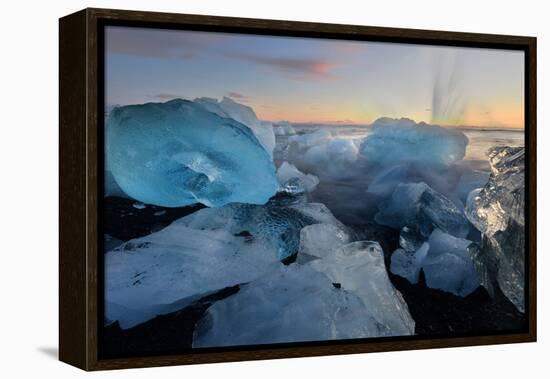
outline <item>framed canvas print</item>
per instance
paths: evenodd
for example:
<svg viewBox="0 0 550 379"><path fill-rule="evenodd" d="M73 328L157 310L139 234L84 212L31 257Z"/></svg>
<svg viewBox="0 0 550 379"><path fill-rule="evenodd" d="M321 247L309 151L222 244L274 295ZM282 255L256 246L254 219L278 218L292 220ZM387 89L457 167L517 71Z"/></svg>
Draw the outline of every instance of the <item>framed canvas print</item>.
<svg viewBox="0 0 550 379"><path fill-rule="evenodd" d="M90 370L536 341L536 168L536 39L524 37L95 9L87 9L60 19L60 360Z"/></svg>

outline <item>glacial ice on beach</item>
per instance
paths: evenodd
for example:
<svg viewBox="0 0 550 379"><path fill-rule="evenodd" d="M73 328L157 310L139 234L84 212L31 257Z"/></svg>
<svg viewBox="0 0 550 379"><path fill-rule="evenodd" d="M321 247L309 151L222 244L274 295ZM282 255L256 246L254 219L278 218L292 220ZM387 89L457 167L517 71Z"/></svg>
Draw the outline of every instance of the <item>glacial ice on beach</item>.
<svg viewBox="0 0 550 379"><path fill-rule="evenodd" d="M176 221L191 228L200 229L223 229L231 233L236 234L247 232L255 239L259 239L274 247L279 259L282 260L298 253L300 242L300 230L307 225L320 224L329 224L345 230L345 226L339 222L323 204L315 203L307 203L288 206L280 206L270 203L264 206L260 206L245 204L231 204L221 208L206 208Z"/></svg>
<svg viewBox="0 0 550 379"><path fill-rule="evenodd" d="M204 208L190 215L177 220L164 229L144 237L128 241L116 249L105 254L105 285L106 317L113 321L118 320L122 327L126 328L149 319L156 315L179 309L201 296L227 287L249 282L280 265L280 261L298 252L300 245L300 231L307 225L320 224L333 226L344 233L346 228L322 204L308 203L282 207L270 203L263 206L244 204L232 204L218 208Z"/></svg>
<svg viewBox="0 0 550 379"><path fill-rule="evenodd" d="M411 166L407 164L402 164L388 167L377 173L371 181L367 189L367 192L381 196L386 197L392 194L398 184L410 182L416 182L418 178L412 172L413 170Z"/></svg>
<svg viewBox="0 0 550 379"><path fill-rule="evenodd" d="M266 151L272 156L275 145L275 134L271 123L262 121L258 119L253 109L250 107L236 102L230 98L225 97L220 101L210 98L203 97L195 99L194 102L201 105L209 111L218 115L221 117L230 118L245 125L250 128Z"/></svg>
<svg viewBox="0 0 550 379"><path fill-rule="evenodd" d="M368 162L378 164L382 166L391 166L409 162L416 162L428 167L445 168L464 157L468 138L459 130L421 123L416 123L412 120L404 118L399 119L385 118L379 118L372 125L372 133L365 138L360 147L360 152Z"/></svg>
<svg viewBox="0 0 550 379"><path fill-rule="evenodd" d="M335 225L329 224L312 224L301 229L300 236L299 253L297 259L298 262L305 262L317 258L324 258L328 256L341 246L350 242L350 237L348 233Z"/></svg>
<svg viewBox="0 0 550 379"><path fill-rule="evenodd" d="M335 138L327 141L323 144L316 145L309 148L305 153L304 158L305 162L313 166L318 166L322 167L325 165L330 165L329 170L331 166L336 169L343 166L338 166L338 164L353 163L357 158L358 150L352 140L341 138Z"/></svg>
<svg viewBox="0 0 550 379"><path fill-rule="evenodd" d="M351 292L358 296L368 309L368 314L385 327L387 335L407 335L414 334L415 323L409 312L408 307L401 294L395 289L390 281L385 267L383 250L377 242L371 241L357 241L342 246L323 258L307 263L316 270L325 274L335 283L340 283L341 289Z"/></svg>
<svg viewBox="0 0 550 379"><path fill-rule="evenodd" d="M492 173L486 186L473 191L468 197L466 212L468 219L483 233L493 236L496 232L506 230L509 222L514 221L524 226L524 211L523 207L525 194L524 181L525 152L523 147L513 148L506 148L502 147L493 149L490 154L490 161Z"/></svg>
<svg viewBox="0 0 550 379"><path fill-rule="evenodd" d="M281 165L277 170L276 175L278 180L280 184L283 188L288 184L290 180L294 179L298 179L301 184L306 192L312 192L316 187L319 183L319 179L314 175L309 174L305 174L300 171L293 165L285 161Z"/></svg>
<svg viewBox="0 0 550 379"><path fill-rule="evenodd" d="M349 168L357 161L358 155L358 148L354 141L348 138L344 138L334 137L329 130L323 129L319 129L313 132L291 136L288 140L289 142L288 149L291 153L294 162L300 162L300 168L304 167L318 176L346 177L350 175Z"/></svg>
<svg viewBox="0 0 550 379"><path fill-rule="evenodd" d="M460 200L465 204L466 204L468 196L474 189L481 188L487 183L490 175L488 172L479 170L468 170L462 174L458 183L457 183L455 191Z"/></svg>
<svg viewBox="0 0 550 379"><path fill-rule="evenodd" d="M288 136L297 134L293 127L289 122L285 121L281 121L273 124L273 128L275 135L284 136L284 135Z"/></svg>
<svg viewBox="0 0 550 379"><path fill-rule="evenodd" d="M217 302L209 308L195 331L193 347L223 346L341 339L409 335L414 334L415 324L401 295L393 286L389 280L384 264L382 251L378 243L370 241L363 241L345 244L307 263L276 267L273 271L243 286L237 294Z"/></svg>
<svg viewBox="0 0 550 379"><path fill-rule="evenodd" d="M473 258L476 253L477 246L470 241L462 238L457 238L435 228L427 241L414 251L407 251L401 248L394 251L391 257L390 271L395 274L407 279L412 284L418 283L420 270L424 271L426 283L428 287L442 290L463 297L468 295L480 286L480 274L476 266Z"/></svg>
<svg viewBox="0 0 550 379"><path fill-rule="evenodd" d="M404 226L401 230L399 236L399 243L400 247L406 251L416 251L422 245L424 241L423 237L416 226Z"/></svg>
<svg viewBox="0 0 550 379"><path fill-rule="evenodd" d="M230 286L250 281L262 275L272 265L278 262L277 254L274 248L260 239L250 239L243 236L237 236L223 229L194 229L177 222L160 231L144 237L128 241L116 249L105 254L105 288L106 318L113 321L118 320L123 329L148 320L158 314L176 310L190 302L193 297ZM173 304L180 304L175 310Z"/></svg>
<svg viewBox="0 0 550 379"><path fill-rule="evenodd" d="M430 235L428 240L429 248L428 253L422 264L423 269L428 287L439 289L464 297L473 292L480 284L480 279L473 262L470 250L472 242L468 240L452 236L437 229Z"/></svg>
<svg viewBox="0 0 550 379"><path fill-rule="evenodd" d="M295 264L290 266L280 265L267 274L250 283L243 285L238 293L212 305L198 324L193 339L193 347L210 347L311 341L375 337L391 335L386 326L376 321L371 314L371 306L366 304L353 292L337 288L333 284L327 277L308 266Z"/></svg>
<svg viewBox="0 0 550 379"><path fill-rule="evenodd" d="M306 149L311 147L325 144L332 139L332 134L327 130L322 128L308 133L302 134L289 137L289 141L298 145L299 149L300 148Z"/></svg>
<svg viewBox="0 0 550 379"><path fill-rule="evenodd" d="M122 190L131 197L144 203L170 207L176 207L199 203L217 207L233 202L264 204L276 192L278 185L275 175L275 168L271 158L249 127L233 119L221 117L198 103L178 99L163 103L152 103L114 108L108 119L106 152L110 170ZM205 100L202 104L209 104L213 106L232 105L226 109L240 109L238 104L225 101L215 104ZM246 122L252 122L243 114L241 119Z"/></svg>
<svg viewBox="0 0 550 379"><path fill-rule="evenodd" d="M488 276L497 283L504 294L522 313L525 309L524 288L525 278L525 148L500 146L492 149L489 153L489 161L492 173L487 184L482 188L472 191L468 197L466 208L466 214L468 218L477 229L482 232L482 244L479 256L488 268Z"/></svg>
<svg viewBox="0 0 550 379"><path fill-rule="evenodd" d="M469 225L467 220L461 211L448 199L439 193L430 188L426 183L415 183L401 184L397 185L390 198L382 202L379 206L379 210L375 217L376 222L399 230L405 226L415 225L423 236L428 237L434 228L438 228L448 233L458 237L465 237L468 233L469 229Z"/></svg>
<svg viewBox="0 0 550 379"><path fill-rule="evenodd" d="M407 279L410 283L414 284L418 283L420 271L429 249L429 244L425 242L416 250L408 251L401 248L394 251L391 257L390 271L394 274Z"/></svg>

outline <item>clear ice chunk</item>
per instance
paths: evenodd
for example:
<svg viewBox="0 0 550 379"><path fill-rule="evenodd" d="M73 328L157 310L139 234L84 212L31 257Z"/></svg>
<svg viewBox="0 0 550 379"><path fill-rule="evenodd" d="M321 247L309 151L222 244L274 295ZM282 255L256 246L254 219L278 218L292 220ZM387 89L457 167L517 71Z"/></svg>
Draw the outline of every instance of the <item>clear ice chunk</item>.
<svg viewBox="0 0 550 379"><path fill-rule="evenodd" d="M504 294L516 307L521 312L525 311L524 287L525 281L525 147L514 147L500 146L490 149L489 154L489 162L491 166L491 173L488 183L482 188L472 191L468 197L466 208L466 215L471 222L482 234L481 251L478 255L481 265L485 264L488 269L488 275L492 281L497 283Z"/></svg>
<svg viewBox="0 0 550 379"><path fill-rule="evenodd" d="M122 328L127 328L152 318L156 315L177 309L170 305L175 303L182 307L196 296L237 284L248 282L262 275L274 264L279 264L277 253L271 245L259 239L250 239L234 234L222 229L194 229L177 222L160 231L144 237L132 240L105 254L105 286L106 318L113 321L118 320Z"/></svg>
<svg viewBox="0 0 550 379"><path fill-rule="evenodd" d="M380 224L388 226L396 229L400 229L406 226L415 225L424 237L428 237L434 228L438 228L448 233L458 237L463 237L467 236L469 229L469 224L462 211L457 208L455 204L441 194L433 190L426 184L422 182L416 183L401 184L397 185L390 198L384 201L379 205L379 209L375 216L375 221Z"/></svg>
<svg viewBox="0 0 550 379"><path fill-rule="evenodd" d="M347 232L332 224L315 224L313 225L305 226L300 233L300 238L299 253L297 259L299 263L308 261L312 259L320 258L324 258L328 256L338 248L350 242L350 237Z"/></svg>
<svg viewBox="0 0 550 379"><path fill-rule="evenodd" d="M357 294L335 286L328 277L306 265L293 264L289 266L280 266L250 283L241 286L239 292L210 306L198 324L193 339L193 348L210 347L332 340L387 336L392 335L386 326L377 322L371 314L371 306L365 304Z"/></svg>
<svg viewBox="0 0 550 379"><path fill-rule="evenodd" d="M412 226L404 226L401 230L399 236L399 243L400 247L406 251L413 252L419 249L424 242L424 238L417 229L416 227Z"/></svg>
<svg viewBox="0 0 550 379"><path fill-rule="evenodd" d="M328 276L333 283L339 283L342 289L358 296L369 311L368 313L379 323L386 327L389 335L409 335L414 334L415 323L409 312L408 307L401 294L395 289L390 281L385 267L383 250L377 242L371 241L359 241L344 245L322 259L313 260L307 264Z"/></svg>
<svg viewBox="0 0 550 379"><path fill-rule="evenodd" d="M194 102L200 104L208 110L222 117L233 119L249 127L255 135L260 143L269 154L272 157L275 144L275 137L272 125L271 123L259 120L251 107L238 103L231 99L232 98L225 97L219 102L215 99L202 97L195 99Z"/></svg>
<svg viewBox="0 0 550 379"><path fill-rule="evenodd" d="M397 185L402 183L417 182L418 178L415 174L413 168L408 164L403 164L384 168L374 177L367 188L367 192L384 197L391 195L397 186Z"/></svg>
<svg viewBox="0 0 550 379"><path fill-rule="evenodd" d="M439 289L460 296L464 297L468 295L478 288L480 284L480 278L472 260L472 256L470 251L471 241L449 235L438 229L436 229L430 236L428 240L429 248L428 253L422 264L422 268L424 272L427 286L431 288Z"/></svg>
<svg viewBox="0 0 550 379"><path fill-rule="evenodd" d="M292 193L292 188L288 187L294 187L298 184L303 188L305 192L312 192L316 188L319 183L319 179L314 175L309 174L305 174L300 171L293 165L285 161L280 166L277 170L276 175L279 182L281 186L283 191Z"/></svg>
<svg viewBox="0 0 550 379"><path fill-rule="evenodd" d="M122 327L126 328L145 321L159 314L179 309L202 295L231 286L252 281L274 267L281 265L280 261L298 253L300 245L300 232L305 226L316 224L332 225L342 231L342 239L346 235L345 226L336 219L323 204L308 203L283 207L269 203L267 205L233 204L218 208L205 208L177 220L167 227L147 236L126 242L105 254L105 282L106 318L112 321L118 320Z"/></svg>
<svg viewBox="0 0 550 379"><path fill-rule="evenodd" d="M394 251L391 257L390 271L394 274L402 277L406 279L411 283L414 284L418 283L420 271L425 258L426 258L429 248L429 244L425 242L415 251L409 251L402 249L398 249Z"/></svg>
<svg viewBox="0 0 550 379"><path fill-rule="evenodd" d="M233 204L220 208L205 208L175 222L197 229L207 228L216 229L223 229L233 234L237 234L245 231L251 234L253 238L261 239L276 249L279 259L283 260L298 253L300 244L300 232L304 226L322 223L333 225L344 231L346 227L339 222L323 204L317 203L306 203L287 206L281 206L269 203L265 206L260 206L244 204Z"/></svg>
<svg viewBox="0 0 550 379"><path fill-rule="evenodd" d="M366 137L360 147L360 152L368 162L374 163L384 166L394 166L402 163L413 162L420 163L426 167L443 168L447 167L463 158L468 141L467 137L459 130L421 123L416 123L412 120L404 118L399 119L385 118L379 118L371 125L372 133Z"/></svg>
<svg viewBox="0 0 550 379"><path fill-rule="evenodd" d="M106 152L112 174L121 189L129 196L144 203L170 207L176 207L199 203L214 207L236 202L263 204L277 191L278 185L275 174L275 168L271 158L249 127L231 118L225 118L209 111L200 104L179 99L163 103L151 103L114 108L108 119Z"/></svg>

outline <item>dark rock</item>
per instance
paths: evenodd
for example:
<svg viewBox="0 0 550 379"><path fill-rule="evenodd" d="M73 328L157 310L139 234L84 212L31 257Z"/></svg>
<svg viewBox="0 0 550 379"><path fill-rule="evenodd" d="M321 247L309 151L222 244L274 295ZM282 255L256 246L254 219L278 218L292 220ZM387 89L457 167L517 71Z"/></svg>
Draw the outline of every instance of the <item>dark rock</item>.
<svg viewBox="0 0 550 379"><path fill-rule="evenodd" d="M421 270L419 284L411 284L405 279L389 273L390 278L395 287L400 291L408 305L411 315L416 322L415 333L424 336L454 336L480 334L502 331L523 330L527 325L525 315L518 311L512 303L497 288L492 298L482 286L466 297L461 297L439 290L430 288L426 286L424 274Z"/></svg>
<svg viewBox="0 0 550 379"><path fill-rule="evenodd" d="M297 252L293 254L288 256L281 260L281 264L282 263L285 265L289 265L295 262L297 262L296 261L298 254Z"/></svg>
<svg viewBox="0 0 550 379"><path fill-rule="evenodd" d="M101 353L101 358L109 358L158 354L180 353L191 349L192 345L195 326L208 308L216 301L224 299L238 292L239 285L228 287L200 299L180 310L163 315L159 315L152 319L128 329L121 329L117 321L104 327L100 335Z"/></svg>
<svg viewBox="0 0 550 379"><path fill-rule="evenodd" d="M135 238L144 236L161 229L168 225L177 219L188 215L205 207L200 204L186 207L172 208L168 208L152 205L146 205L142 210L133 206L139 202L130 199L117 197L104 197L103 202L104 213L103 222L103 234L108 235L119 240L126 241Z"/></svg>

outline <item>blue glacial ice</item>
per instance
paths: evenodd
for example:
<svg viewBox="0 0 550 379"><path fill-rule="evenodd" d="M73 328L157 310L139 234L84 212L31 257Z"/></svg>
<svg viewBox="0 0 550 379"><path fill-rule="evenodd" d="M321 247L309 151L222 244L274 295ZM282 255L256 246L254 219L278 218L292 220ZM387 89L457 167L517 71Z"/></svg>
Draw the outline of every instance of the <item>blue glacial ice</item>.
<svg viewBox="0 0 550 379"><path fill-rule="evenodd" d="M414 334L415 324L401 295L390 282L384 264L383 253L378 243L369 241L346 243L347 237L340 239L340 246L333 245L314 259L308 262L276 267L270 272L243 286L237 294L217 302L208 309L205 316L199 323L194 335L193 347L203 347L309 341L408 335ZM317 225L319 231L323 231L325 226ZM310 246L308 251L315 251L315 246Z"/></svg>
<svg viewBox="0 0 550 379"><path fill-rule="evenodd" d="M414 335L415 323L409 312L408 307L400 292L395 289L388 276L384 260L384 253L378 242L372 241L355 241L340 247L322 259L317 259L307 263L314 269L325 274L335 283L339 283L342 289L356 294L369 310L368 312L376 321L384 326L386 331L382 335Z"/></svg>
<svg viewBox="0 0 550 379"><path fill-rule="evenodd" d="M319 176L326 176L341 177L350 175L349 168L357 162L358 154L358 149L356 143L352 139L334 137L329 130L323 129L319 129L313 132L302 134L293 135L288 138L288 153L292 158L294 163L300 163L299 168L305 168L309 171Z"/></svg>
<svg viewBox="0 0 550 379"><path fill-rule="evenodd" d="M180 309L200 297L217 290L252 281L281 264L281 260L299 252L301 232L304 226L318 224L329 226L346 236L342 241L347 242L346 227L335 218L324 205L316 203L306 203L282 207L268 203L267 205L233 204L218 208L205 208L180 219L158 232L132 240L105 254L105 279L106 318L112 321L118 321L122 328L127 328L150 319L156 315Z"/></svg>
<svg viewBox="0 0 550 379"><path fill-rule="evenodd" d="M110 170L116 182L127 195L144 203L170 207L186 206L195 203L202 203L208 206L217 207L234 202L265 204L277 190L278 184L271 156L250 127L232 118L224 117L205 108L204 104L214 107L221 107L236 118L241 106L236 103L225 100L220 103L205 101L198 103L179 99L163 103L152 103L114 108L108 119L106 152ZM252 123L252 115L245 112L239 117L243 122Z"/></svg>
<svg viewBox="0 0 550 379"><path fill-rule="evenodd" d="M335 287L328 277L306 265L298 265L284 266L280 265L267 274L250 283L243 285L238 293L226 299L217 302L210 307L198 324L193 339L193 347L210 347L329 340L386 336L390 334L386 326L376 321L370 313L370 307L364 303L357 294Z"/></svg>
<svg viewBox="0 0 550 379"><path fill-rule="evenodd" d="M424 271L427 285L431 288L441 289L459 296L466 296L474 291L480 284L480 278L472 259L472 254L471 250L476 248L471 241L464 239L455 237L436 229L430 236L428 240L429 248L428 254L422 263L422 268Z"/></svg>
<svg viewBox="0 0 550 379"><path fill-rule="evenodd" d="M159 314L177 310L190 303L199 296L234 285L250 281L265 273L274 264L278 263L277 253L271 245L260 239L251 239L236 235L224 229L196 229L188 227L181 223L175 222L161 231L125 243L116 249L105 254L105 288L106 318L113 321L118 321L122 328L127 328L148 320Z"/></svg>
<svg viewBox="0 0 550 379"><path fill-rule="evenodd" d="M475 258L479 251L477 245L466 239L458 238L443 232L436 228L427 240L415 251L408 251L401 248L394 251L391 257L390 272L405 278L413 284L418 283L420 270L424 271L426 283L428 287L445 291L463 297L468 295L480 286L484 267L476 266Z"/></svg>
<svg viewBox="0 0 550 379"><path fill-rule="evenodd" d="M197 229L223 229L236 235L244 231L249 233L255 238L263 241L273 247L279 260L283 260L298 253L300 242L300 232L303 227L320 223L333 225L345 231L345 226L339 222L323 204L317 203L304 203L285 206L269 203L263 206L244 204L231 204L221 208L213 208L203 209L191 215L181 219L176 222Z"/></svg>
<svg viewBox="0 0 550 379"><path fill-rule="evenodd" d="M418 283L420 271L424 260L428 252L429 246L428 242L424 242L416 251L410 251L400 248L394 251L391 257L390 271L394 274L407 279L410 283L414 284Z"/></svg>
<svg viewBox="0 0 550 379"><path fill-rule="evenodd" d="M286 192L293 193L291 188L300 187L306 192L312 192L316 188L319 183L319 179L315 175L307 174L303 173L299 170L293 165L285 161L277 169L276 175L279 182L282 190Z"/></svg>
<svg viewBox="0 0 550 379"><path fill-rule="evenodd" d="M416 183L401 184L397 185L390 198L382 202L379 206L379 210L375 217L376 222L396 229L400 229L406 226L415 225L423 236L428 237L434 228L438 228L452 235L459 237L466 237L469 231L469 225L468 221L461 210L457 208L455 204L445 197L432 189L426 184L422 182Z"/></svg>
<svg viewBox="0 0 550 379"><path fill-rule="evenodd" d="M390 166L412 162L420 163L426 167L445 168L458 161L464 157L468 140L466 136L458 130L422 123L416 123L412 120L404 118L399 119L385 118L379 118L372 125L372 133L365 138L360 147L360 153L370 163L374 163L383 166Z"/></svg>
<svg viewBox="0 0 550 379"><path fill-rule="evenodd" d="M346 231L333 224L322 223L305 226L300 232L299 253L297 258L297 262L304 263L315 259L328 257L330 255L338 248L350 242L350 236Z"/></svg>
<svg viewBox="0 0 550 379"><path fill-rule="evenodd" d="M223 97L220 102L215 99L203 97L195 99L194 102L201 105L209 111L225 118L230 118L243 124L250 128L266 151L272 156L275 145L275 136L272 124L268 122L259 120L251 107L238 103L227 97Z"/></svg>

